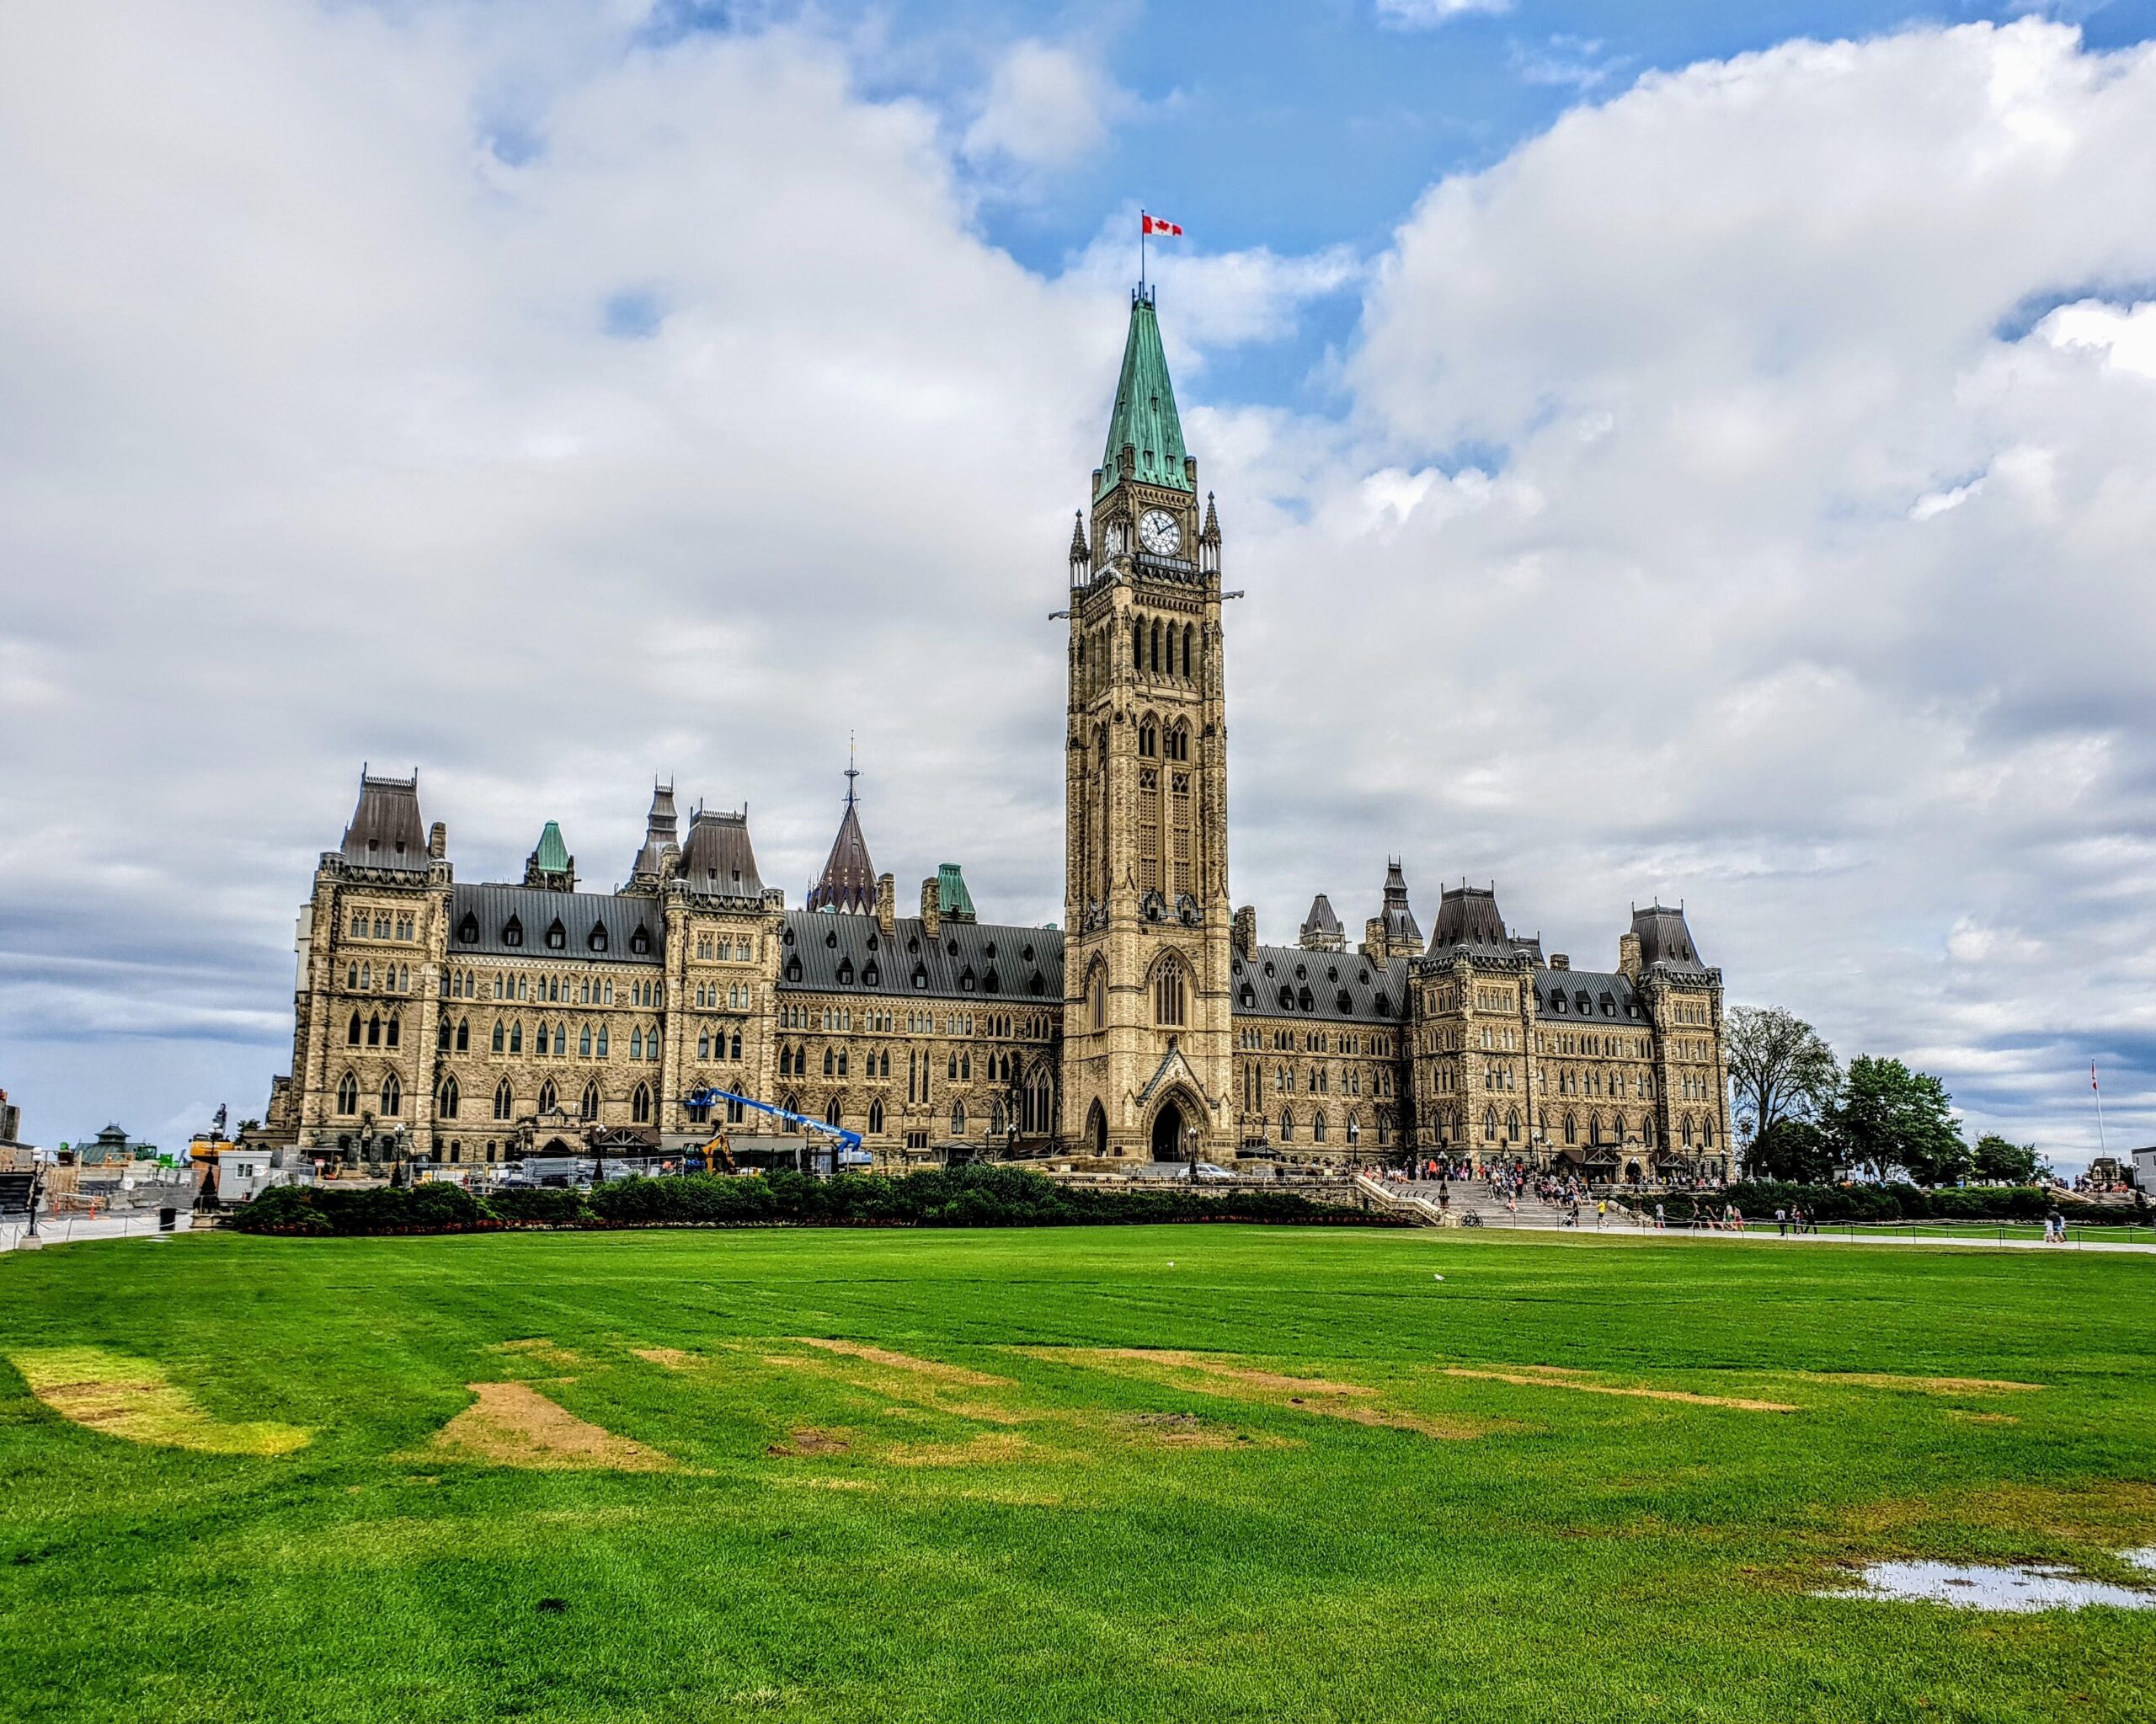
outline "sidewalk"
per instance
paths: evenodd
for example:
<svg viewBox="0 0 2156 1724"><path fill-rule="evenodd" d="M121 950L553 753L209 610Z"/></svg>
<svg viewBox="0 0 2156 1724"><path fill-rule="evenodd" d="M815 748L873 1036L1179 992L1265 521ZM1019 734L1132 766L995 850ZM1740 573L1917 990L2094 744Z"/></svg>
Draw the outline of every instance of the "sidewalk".
<svg viewBox="0 0 2156 1724"><path fill-rule="evenodd" d="M154 1212L121 1216L40 1216L39 1236L45 1247L92 1240L155 1237L157 1233L157 1216ZM29 1230L25 1221L12 1220L0 1224L0 1252L19 1249ZM189 1231L192 1214L184 1209L177 1217L176 1231Z"/></svg>

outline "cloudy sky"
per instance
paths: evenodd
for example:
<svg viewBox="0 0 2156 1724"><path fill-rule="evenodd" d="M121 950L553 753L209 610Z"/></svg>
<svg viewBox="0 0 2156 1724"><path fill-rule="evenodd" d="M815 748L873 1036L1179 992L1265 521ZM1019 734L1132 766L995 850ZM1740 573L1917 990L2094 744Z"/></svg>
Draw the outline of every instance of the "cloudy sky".
<svg viewBox="0 0 2156 1724"><path fill-rule="evenodd" d="M1155 267L1187 428L1228 535L1235 894L1285 941L1318 889L1358 927L1400 853L1427 924L1444 879L1495 880L1508 920L1582 965L1609 966L1632 901L1680 897L1734 1001L1789 1005L1850 1053L1895 1053L1944 1075L1967 1116L2075 1161L2095 1150L2088 1064L2100 1061L2113 1147L2156 1131L2156 6L1468 0L850 3L77 0L0 14L0 1074L45 1143L122 1124L170 1140L222 1102L253 1115L289 1057L292 926L317 852L338 842L362 765L419 773L462 878L512 878L548 817L600 889L627 873L654 773L713 805L749 805L763 872L798 901L834 830L849 734L858 733L868 840L902 883L959 860L987 916L1034 922L1060 914L1063 550L1103 431L1144 205L1187 227Z"/></svg>

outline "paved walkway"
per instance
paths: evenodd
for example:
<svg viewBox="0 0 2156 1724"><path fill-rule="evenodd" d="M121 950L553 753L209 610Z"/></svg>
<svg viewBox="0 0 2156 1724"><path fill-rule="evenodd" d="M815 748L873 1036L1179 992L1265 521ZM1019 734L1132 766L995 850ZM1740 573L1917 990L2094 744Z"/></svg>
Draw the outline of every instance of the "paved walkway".
<svg viewBox="0 0 2156 1724"><path fill-rule="evenodd" d="M157 1235L157 1218L154 1211L142 1214L90 1217L40 1215L39 1234L44 1246L49 1246L98 1239L149 1238ZM26 1221L11 1220L0 1224L0 1252L20 1248L28 1230ZM191 1214L183 1209L177 1218L177 1230L186 1231L190 1229Z"/></svg>
<svg viewBox="0 0 2156 1724"><path fill-rule="evenodd" d="M1613 1207L1600 1229L1596 1226L1593 1200L1583 1203L1577 1228L1563 1227L1563 1211L1530 1195L1522 1197L1516 1217L1484 1186L1455 1182L1447 1188L1452 1214L1478 1214L1483 1228L1543 1232L1555 1230L1576 1237L1597 1235L1742 1244L1762 1242L1780 1246L1843 1245L1941 1246L1973 1248L2060 1252L2068 1250L2133 1254L2156 1254L2156 1242L2076 1239L2071 1225L2065 1245L2047 1245L2039 1237L2015 1237L1978 1230L1950 1235L1926 1232L1913 1235L1890 1230L1833 1229L1809 1234L1777 1234L1771 1218L1763 1225L1753 1218L1743 1233L1691 1229L1673 1225L1659 1231ZM1433 1182L1416 1182L1403 1185L1385 1184L1379 1188L1396 1200L1403 1193L1434 1209L1438 1188ZM1364 1181L1365 1189L1379 1184Z"/></svg>

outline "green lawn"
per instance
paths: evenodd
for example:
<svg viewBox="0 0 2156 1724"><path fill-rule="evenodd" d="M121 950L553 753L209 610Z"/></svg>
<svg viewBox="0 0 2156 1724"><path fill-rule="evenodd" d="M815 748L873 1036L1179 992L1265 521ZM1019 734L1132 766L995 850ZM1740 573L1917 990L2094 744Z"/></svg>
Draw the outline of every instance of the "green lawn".
<svg viewBox="0 0 2156 1724"><path fill-rule="evenodd" d="M2120 1549L2156 1543L2156 1262L2141 1257L1837 1247L1752 1252L1648 1238L1193 1227L1041 1231L680 1231L309 1242L219 1236L77 1246L0 1261L0 1715L29 1719L2148 1719L2156 1615L2104 1609L2012 1617L1812 1595L1853 1562L1889 1555L2061 1561L2121 1582ZM536 1431L579 1465L508 1465Z"/></svg>

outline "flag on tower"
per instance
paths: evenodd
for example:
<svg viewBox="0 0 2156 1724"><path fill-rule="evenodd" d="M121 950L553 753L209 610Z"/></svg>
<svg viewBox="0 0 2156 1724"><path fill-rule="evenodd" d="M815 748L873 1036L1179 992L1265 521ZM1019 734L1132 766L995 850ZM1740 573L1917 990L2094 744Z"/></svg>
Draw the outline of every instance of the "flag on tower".
<svg viewBox="0 0 2156 1724"><path fill-rule="evenodd" d="M2092 1090L2100 1090L2097 1076L2097 1068L2096 1064L2092 1059L2091 1071L2091 1080Z"/></svg>
<svg viewBox="0 0 2156 1724"><path fill-rule="evenodd" d="M1159 234L1182 237L1184 231L1182 226L1141 211L1142 235Z"/></svg>

